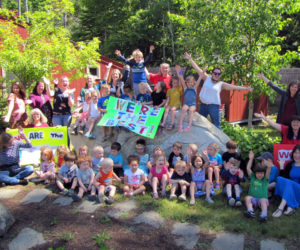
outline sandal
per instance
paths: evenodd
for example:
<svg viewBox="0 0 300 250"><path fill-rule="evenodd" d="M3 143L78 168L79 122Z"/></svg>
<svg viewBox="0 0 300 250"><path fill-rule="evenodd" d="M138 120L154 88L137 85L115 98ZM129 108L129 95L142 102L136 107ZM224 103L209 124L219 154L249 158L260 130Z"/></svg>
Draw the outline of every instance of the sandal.
<svg viewBox="0 0 300 250"><path fill-rule="evenodd" d="M277 218L278 218L282 215L283 211L282 209L278 208L272 215L272 217Z"/></svg>
<svg viewBox="0 0 300 250"><path fill-rule="evenodd" d="M293 215L291 214L295 213L295 209L294 209L290 207L288 207L284 213L284 215Z"/></svg>
<svg viewBox="0 0 300 250"><path fill-rule="evenodd" d="M190 132L191 128L191 126L188 126L185 128L185 132Z"/></svg>
<svg viewBox="0 0 300 250"><path fill-rule="evenodd" d="M183 132L183 127L181 126L179 126L178 130L180 131L178 132Z"/></svg>
<svg viewBox="0 0 300 250"><path fill-rule="evenodd" d="M167 128L167 130L172 130L176 127L175 126L174 124L170 124Z"/></svg>
<svg viewBox="0 0 300 250"><path fill-rule="evenodd" d="M157 192L153 192L153 197L154 199L158 199L159 197Z"/></svg>

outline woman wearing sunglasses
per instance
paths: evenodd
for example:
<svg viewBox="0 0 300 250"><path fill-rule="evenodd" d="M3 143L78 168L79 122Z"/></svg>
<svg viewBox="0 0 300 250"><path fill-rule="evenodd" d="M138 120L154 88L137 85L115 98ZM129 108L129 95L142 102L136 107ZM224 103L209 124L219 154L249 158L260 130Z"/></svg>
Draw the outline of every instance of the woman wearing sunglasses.
<svg viewBox="0 0 300 250"><path fill-rule="evenodd" d="M220 80L221 73L221 69L216 67L212 71L212 75L210 76L205 72L203 72L201 68L193 61L191 54L185 52L184 57L191 62L191 64L198 74L204 81L202 88L199 95L201 103L200 107L199 112L202 116L207 117L209 114L213 124L221 130L220 121L220 115L219 106L221 105L221 101L220 94L222 89L231 90L246 90L253 91L253 87L248 87L238 86L226 83Z"/></svg>

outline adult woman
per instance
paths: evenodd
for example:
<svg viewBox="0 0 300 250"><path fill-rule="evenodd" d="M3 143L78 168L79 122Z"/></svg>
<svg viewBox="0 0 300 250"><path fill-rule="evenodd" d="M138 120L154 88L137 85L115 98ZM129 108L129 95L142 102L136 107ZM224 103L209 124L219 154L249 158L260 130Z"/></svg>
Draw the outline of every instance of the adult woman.
<svg viewBox="0 0 300 250"><path fill-rule="evenodd" d="M220 121L220 117L219 106L221 105L221 101L220 94L222 89L229 90L248 90L252 92L254 88L248 87L238 86L226 83L220 80L221 73L221 69L216 67L212 71L212 76L207 75L205 71L204 73L197 64L192 60L192 55L185 52L184 57L190 61L193 67L204 81L202 88L199 95L201 103L200 107L199 112L202 116L206 117L210 115L213 124L221 130Z"/></svg>
<svg viewBox="0 0 300 250"><path fill-rule="evenodd" d="M10 128L16 128L20 126L24 127L26 125L24 123L27 119L26 108L26 104L28 104L31 102L26 100L26 93L24 89L20 83L15 81L12 85L11 89L11 93L9 94L8 101L8 110L7 114L4 118L4 121L10 123Z"/></svg>
<svg viewBox="0 0 300 250"><path fill-rule="evenodd" d="M66 76L62 78L62 84L60 89L56 85L54 91L54 92L50 90L50 82L46 81L48 95L54 97L53 102L53 116L52 121L54 126L70 126L72 117L71 114L71 107L73 106L74 102L73 91L74 93L75 89L70 90L69 87L69 80ZM55 86L57 83L57 81L55 81Z"/></svg>
<svg viewBox="0 0 300 250"><path fill-rule="evenodd" d="M24 178L28 176L33 173L33 166L26 166L20 169L19 162L20 158L19 149L22 148L31 148L32 144L25 134L23 129L19 126L19 135L25 139L26 143L19 141L15 141L11 134L3 132L0 137L0 183L3 183L13 185L21 184L26 186L29 182Z"/></svg>
<svg viewBox="0 0 300 250"><path fill-rule="evenodd" d="M299 207L300 201L300 146L299 144L294 147L291 157L291 162L288 163L284 169L280 171L280 175L277 179L276 184L275 194L282 198L281 202L277 210L273 213L273 217L277 218L281 216L282 214L289 215L295 212L295 209ZM285 212L283 210L287 204L287 208Z"/></svg>
<svg viewBox="0 0 300 250"><path fill-rule="evenodd" d="M279 94L281 95L281 101L279 110L277 115L277 119L276 122L281 124L288 125L290 122L290 120L293 115L300 115L300 98L299 91L300 93L299 84L295 82L293 82L289 83L286 90L283 89L278 86L265 77L262 73L257 76L262 79L274 90Z"/></svg>
<svg viewBox="0 0 300 250"><path fill-rule="evenodd" d="M47 117L48 122L47 122L49 126L52 126L52 120L53 112L49 96L47 95L47 91L45 87L45 83L43 81L39 81L35 86L32 93L29 97L32 102L31 105L35 110L37 108L41 110L43 114Z"/></svg>
<svg viewBox="0 0 300 250"><path fill-rule="evenodd" d="M44 127L48 127L47 120L47 119L41 111L40 109L36 108L37 109L32 109L30 113L29 120L27 127L27 128Z"/></svg>
<svg viewBox="0 0 300 250"><path fill-rule="evenodd" d="M80 102L82 103L84 102L85 94L88 92L92 93L91 92L98 89L97 88L95 85L94 80L91 75L88 75L87 78L87 80L84 88L81 89L80 94Z"/></svg>
<svg viewBox="0 0 300 250"><path fill-rule="evenodd" d="M166 91L171 88L170 81L171 83L171 77L173 77L169 74L170 70L170 65L166 63L162 63L160 66L160 70L159 74L155 74L151 73L147 74L147 76L148 80L156 86L157 83L162 81L163 82L166 84Z"/></svg>
<svg viewBox="0 0 300 250"><path fill-rule="evenodd" d="M282 136L282 144L300 144L300 116L296 115L292 116L290 121L289 126L286 126L275 122L269 119L261 112L260 114L256 113L254 113L255 116L259 118L261 118L270 124L272 127L281 132Z"/></svg>

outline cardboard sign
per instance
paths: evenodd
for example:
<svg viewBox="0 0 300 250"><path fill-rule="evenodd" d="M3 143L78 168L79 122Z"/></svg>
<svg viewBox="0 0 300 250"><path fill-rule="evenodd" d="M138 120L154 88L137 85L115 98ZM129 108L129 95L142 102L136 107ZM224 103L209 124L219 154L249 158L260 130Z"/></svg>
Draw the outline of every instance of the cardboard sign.
<svg viewBox="0 0 300 250"><path fill-rule="evenodd" d="M285 160L285 166L291 159L291 155L293 150L296 145L297 144L274 144L274 162L276 166L280 169L278 162L278 160L283 159Z"/></svg>

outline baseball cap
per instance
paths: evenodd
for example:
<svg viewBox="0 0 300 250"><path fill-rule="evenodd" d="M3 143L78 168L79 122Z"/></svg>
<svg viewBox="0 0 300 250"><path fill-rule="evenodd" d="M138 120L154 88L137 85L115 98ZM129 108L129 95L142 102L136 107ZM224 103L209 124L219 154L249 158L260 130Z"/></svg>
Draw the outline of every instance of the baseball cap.
<svg viewBox="0 0 300 250"><path fill-rule="evenodd" d="M273 156L272 153L268 152L264 152L261 156L256 159L260 161L264 159L269 159L273 160Z"/></svg>

